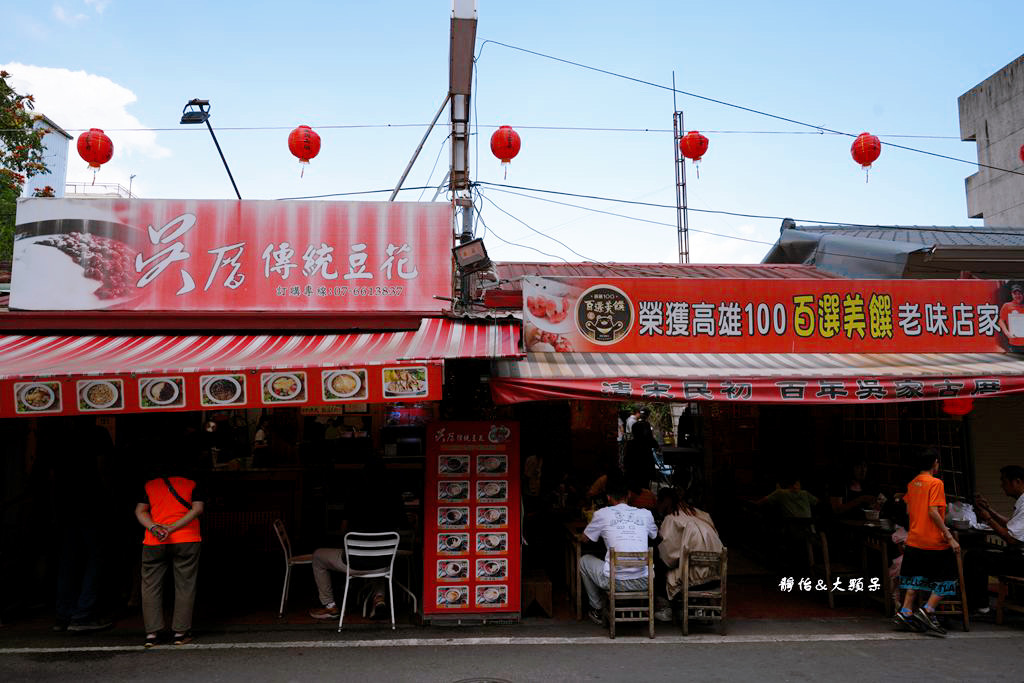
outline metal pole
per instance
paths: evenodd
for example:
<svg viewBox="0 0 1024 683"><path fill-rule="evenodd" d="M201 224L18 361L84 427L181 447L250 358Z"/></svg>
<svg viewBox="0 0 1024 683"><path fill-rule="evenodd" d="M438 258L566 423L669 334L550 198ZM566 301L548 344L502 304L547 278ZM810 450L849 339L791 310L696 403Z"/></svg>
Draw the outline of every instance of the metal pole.
<svg viewBox="0 0 1024 683"><path fill-rule="evenodd" d="M450 98L452 94L448 93L442 103L407 165L393 191L388 201L394 201L399 191L423 147Z"/></svg>
<svg viewBox="0 0 1024 683"><path fill-rule="evenodd" d="M218 152L226 170L237 197L240 201L242 199L227 163L213 129L207 117L205 122L210 132Z"/></svg>
<svg viewBox="0 0 1024 683"><path fill-rule="evenodd" d="M682 156L679 144L682 138L684 128L682 111L676 111L673 118L674 147L676 183L677 219L679 263L689 263L688 221L685 170L685 162Z"/></svg>

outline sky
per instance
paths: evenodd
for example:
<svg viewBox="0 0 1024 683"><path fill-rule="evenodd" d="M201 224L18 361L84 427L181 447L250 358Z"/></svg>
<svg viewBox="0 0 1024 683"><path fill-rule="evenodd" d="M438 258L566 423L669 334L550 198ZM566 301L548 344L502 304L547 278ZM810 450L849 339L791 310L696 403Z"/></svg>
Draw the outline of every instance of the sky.
<svg viewBox="0 0 1024 683"><path fill-rule="evenodd" d="M888 225L978 225L967 216L964 180L976 167L885 145L868 178L850 156L851 136L826 134L751 110L851 134L868 131L889 142L969 161L978 159L974 143L960 141L956 98L1020 56L1024 3L1014 0L965 3L940 0L893 2L732 2L479 0L471 168L479 211L477 229L493 259L533 261L678 262L672 112L683 110L686 130L700 130L711 142L698 171L686 166L692 263L759 262L777 238L782 216L799 223L836 222ZM388 3L320 2L143 3L126 0L0 1L5 32L0 61L17 91L34 95L39 110L75 136L92 126L108 131L116 152L95 181L122 184L142 198L231 199L235 195L206 127L179 125L182 107L193 97L212 101L211 120L243 199L276 199L379 190L393 188L448 90L450 0L397 0ZM451 159L445 112L409 174L400 201L432 201ZM321 134L322 149L303 174L287 148L287 132L303 123ZM522 150L505 171L489 151L489 137L499 125L512 125L522 137ZM93 175L72 149L67 181L89 182ZM627 76L630 80L529 53L525 50ZM388 192L331 199L387 200ZM655 207L571 195L650 203Z"/></svg>

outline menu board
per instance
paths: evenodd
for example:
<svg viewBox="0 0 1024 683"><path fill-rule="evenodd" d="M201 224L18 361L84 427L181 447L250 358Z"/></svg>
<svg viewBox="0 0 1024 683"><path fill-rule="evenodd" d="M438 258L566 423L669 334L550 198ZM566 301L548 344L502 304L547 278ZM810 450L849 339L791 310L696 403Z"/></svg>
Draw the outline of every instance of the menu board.
<svg viewBox="0 0 1024 683"><path fill-rule="evenodd" d="M520 610L520 549L519 440L518 422L440 422L429 425L426 486L424 499L425 531L424 554L424 615L474 615L518 614Z"/></svg>

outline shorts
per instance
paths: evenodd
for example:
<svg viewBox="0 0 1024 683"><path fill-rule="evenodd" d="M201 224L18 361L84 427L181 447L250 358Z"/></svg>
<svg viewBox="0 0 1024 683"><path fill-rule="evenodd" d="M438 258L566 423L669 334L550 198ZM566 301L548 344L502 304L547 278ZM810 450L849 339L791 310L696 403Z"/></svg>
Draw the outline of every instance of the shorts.
<svg viewBox="0 0 1024 683"><path fill-rule="evenodd" d="M899 583L900 589L929 592L944 597L958 595L958 572L955 555L952 549L930 550L906 546L900 572Z"/></svg>

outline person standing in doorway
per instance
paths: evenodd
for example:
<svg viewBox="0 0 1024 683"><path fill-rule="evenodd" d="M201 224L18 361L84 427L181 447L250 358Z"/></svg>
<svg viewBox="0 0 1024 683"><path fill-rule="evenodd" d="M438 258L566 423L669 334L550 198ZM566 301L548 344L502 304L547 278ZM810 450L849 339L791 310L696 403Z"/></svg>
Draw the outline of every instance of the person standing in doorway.
<svg viewBox="0 0 1024 683"><path fill-rule="evenodd" d="M183 468L166 456L156 470L156 475L146 482L135 510L136 518L145 529L142 553L142 606L146 635L144 644L147 648L156 645L165 625L163 610L163 586L167 568L172 567L175 589L174 609L172 623L174 645L184 645L192 641L192 620L196 590L201 543L200 527L198 517L204 512L203 493L194 479L182 475Z"/></svg>
<svg viewBox="0 0 1024 683"><path fill-rule="evenodd" d="M911 630L944 637L946 633L934 613L943 597L957 595L958 575L955 554L960 552L959 544L945 524L946 500L943 482L937 477L940 465L937 450L927 448L920 457L920 472L909 484L903 498L906 503L909 526L900 574L900 588L906 591L903 604L895 617L896 621ZM914 610L918 592L927 592L929 595L924 605Z"/></svg>

